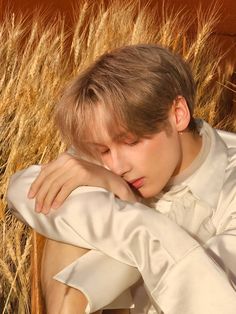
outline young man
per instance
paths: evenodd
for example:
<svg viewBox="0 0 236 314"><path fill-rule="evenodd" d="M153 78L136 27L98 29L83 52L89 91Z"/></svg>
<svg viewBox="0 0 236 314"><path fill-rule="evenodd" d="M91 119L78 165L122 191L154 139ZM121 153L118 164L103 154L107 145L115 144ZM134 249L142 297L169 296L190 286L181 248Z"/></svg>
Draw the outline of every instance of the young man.
<svg viewBox="0 0 236 314"><path fill-rule="evenodd" d="M236 292L234 288L236 272L236 226L235 213L236 205L235 168L236 136L222 131L216 132L206 122L192 119L194 100L194 85L189 68L181 58L165 48L155 45L135 45L117 49L102 56L78 77L66 90L57 108L57 121L67 143L74 147L74 154L65 153L56 160L43 167L33 166L14 175L10 183L8 194L9 205L21 219L50 239L47 244L43 264L43 284L49 313L89 313L105 308L132 308L131 290L133 294L134 313L149 312L144 308L146 300L143 294L141 310L138 305L139 287L144 286L156 312L168 314L234 314L236 309ZM54 278L68 285L53 284L50 276L62 269ZM54 253L67 251L70 257L61 254L57 261L53 261ZM134 286L142 275L144 282Z"/></svg>

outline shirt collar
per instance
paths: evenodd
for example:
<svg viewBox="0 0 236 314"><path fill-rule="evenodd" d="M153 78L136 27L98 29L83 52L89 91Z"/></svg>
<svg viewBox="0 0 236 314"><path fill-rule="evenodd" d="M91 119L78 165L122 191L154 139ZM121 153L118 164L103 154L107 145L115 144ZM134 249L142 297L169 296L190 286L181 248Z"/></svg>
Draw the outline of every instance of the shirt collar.
<svg viewBox="0 0 236 314"><path fill-rule="evenodd" d="M202 124L200 131L200 133L203 137L208 136L210 140L210 146L209 151L204 161L195 172L183 181L177 186L173 185L167 193L171 193L180 189L187 186L192 193L198 198L204 201L212 207L216 209L222 187L224 182L225 170L227 166L228 160L227 147L224 142L213 128L206 122L201 120Z"/></svg>

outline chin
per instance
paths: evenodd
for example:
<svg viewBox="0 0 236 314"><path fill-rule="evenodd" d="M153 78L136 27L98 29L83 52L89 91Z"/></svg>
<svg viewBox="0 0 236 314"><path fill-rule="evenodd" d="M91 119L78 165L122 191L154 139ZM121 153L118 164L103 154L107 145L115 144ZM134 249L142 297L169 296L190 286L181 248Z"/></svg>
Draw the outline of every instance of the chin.
<svg viewBox="0 0 236 314"><path fill-rule="evenodd" d="M150 198L154 197L160 193L161 191L161 189L150 189L142 187L142 188L139 189L139 191L140 195L144 198Z"/></svg>

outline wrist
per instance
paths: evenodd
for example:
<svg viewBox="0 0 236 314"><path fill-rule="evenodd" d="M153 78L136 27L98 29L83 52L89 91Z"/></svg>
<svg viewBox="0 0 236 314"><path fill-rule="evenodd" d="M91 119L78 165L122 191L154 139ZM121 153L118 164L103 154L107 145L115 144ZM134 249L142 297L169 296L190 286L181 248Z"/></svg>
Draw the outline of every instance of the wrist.
<svg viewBox="0 0 236 314"><path fill-rule="evenodd" d="M137 197L126 182L122 179L121 185L120 182L112 182L111 185L110 191L114 193L116 196L122 200L132 202L130 203L134 203L138 201L138 199Z"/></svg>

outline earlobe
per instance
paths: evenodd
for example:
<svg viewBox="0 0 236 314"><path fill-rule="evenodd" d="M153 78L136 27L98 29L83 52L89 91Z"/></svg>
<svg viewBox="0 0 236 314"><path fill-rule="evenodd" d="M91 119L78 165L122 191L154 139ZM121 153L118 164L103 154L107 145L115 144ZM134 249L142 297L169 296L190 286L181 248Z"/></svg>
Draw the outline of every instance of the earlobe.
<svg viewBox="0 0 236 314"><path fill-rule="evenodd" d="M190 112L186 101L184 97L182 96L177 96L173 103L173 110L175 121L176 130L179 132L182 132L187 129L188 126L190 121Z"/></svg>

